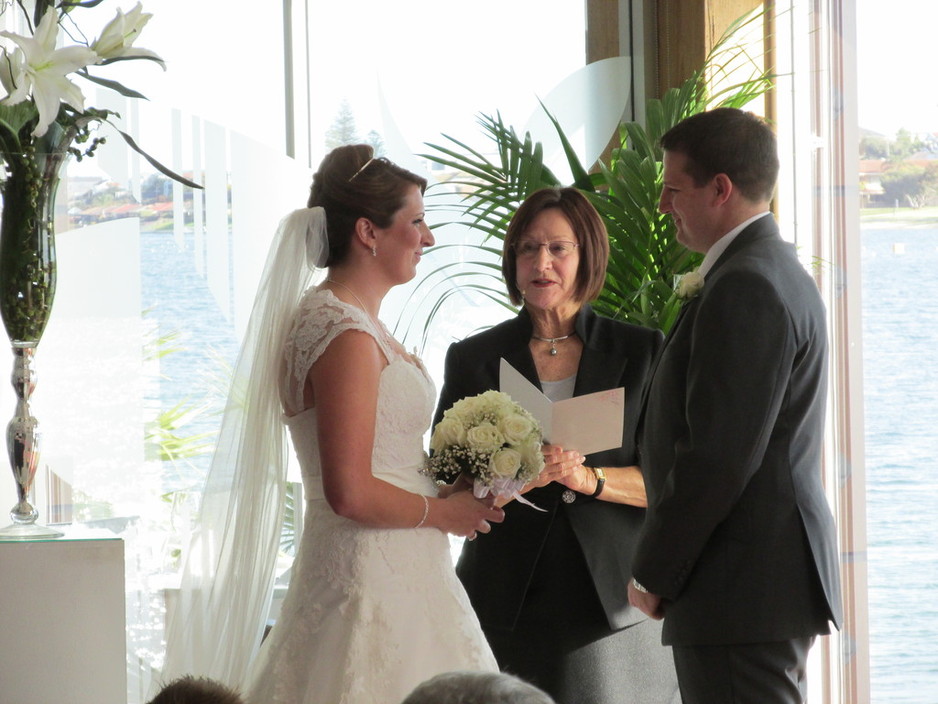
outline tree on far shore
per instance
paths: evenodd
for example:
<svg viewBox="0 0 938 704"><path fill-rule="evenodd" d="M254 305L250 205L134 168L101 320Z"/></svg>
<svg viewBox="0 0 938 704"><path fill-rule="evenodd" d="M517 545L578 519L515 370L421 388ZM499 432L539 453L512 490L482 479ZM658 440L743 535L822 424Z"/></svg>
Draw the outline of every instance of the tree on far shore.
<svg viewBox="0 0 938 704"><path fill-rule="evenodd" d="M859 155L861 159L884 159L895 163L902 162L917 153L924 151L934 151L934 141L927 141L903 128L898 131L893 139L877 133L866 131L861 136L859 147Z"/></svg>
<svg viewBox="0 0 938 704"><path fill-rule="evenodd" d="M339 146L361 143L361 139L358 134L354 116L348 101L343 99L340 104L338 113L335 119L326 132L325 137L325 142L326 150L329 151Z"/></svg>
<svg viewBox="0 0 938 704"><path fill-rule="evenodd" d="M923 166L914 164L900 164L884 172L881 179L885 199L890 203L909 206L917 208L934 203L938 194L938 163Z"/></svg>

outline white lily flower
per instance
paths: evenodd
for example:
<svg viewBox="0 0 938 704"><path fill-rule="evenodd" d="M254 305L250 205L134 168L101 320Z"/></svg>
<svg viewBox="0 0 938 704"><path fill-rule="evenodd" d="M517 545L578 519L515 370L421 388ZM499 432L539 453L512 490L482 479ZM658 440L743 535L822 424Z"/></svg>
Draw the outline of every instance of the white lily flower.
<svg viewBox="0 0 938 704"><path fill-rule="evenodd" d="M33 133L36 137L44 135L48 127L57 117L61 102L65 102L81 112L84 108L84 96L80 89L65 76L98 60L97 54L88 47L74 46L55 49L59 26L57 13L54 8L49 8L40 22L33 38L5 31L0 34L17 44L22 53L22 61L11 60L9 80L13 88L3 102L12 105L25 101L32 95L39 113L39 121Z"/></svg>
<svg viewBox="0 0 938 704"><path fill-rule="evenodd" d="M17 48L10 52L5 49L0 49L0 79L0 83L5 91L4 98L9 95L15 90L19 76L21 75L24 69L24 61L22 51Z"/></svg>
<svg viewBox="0 0 938 704"><path fill-rule="evenodd" d="M102 60L113 59L144 58L152 59L158 62L165 68L165 64L161 57L152 51L132 46L144 27L153 15L149 13L143 13L142 4L138 2L136 6L125 14L119 8L114 19L105 27L100 36L91 45L91 49L95 51Z"/></svg>

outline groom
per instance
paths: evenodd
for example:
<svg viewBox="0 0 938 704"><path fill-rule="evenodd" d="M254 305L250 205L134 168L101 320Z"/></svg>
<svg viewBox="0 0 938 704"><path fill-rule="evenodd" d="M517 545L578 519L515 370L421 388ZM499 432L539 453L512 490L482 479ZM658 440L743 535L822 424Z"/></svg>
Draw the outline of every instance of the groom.
<svg viewBox="0 0 938 704"><path fill-rule="evenodd" d="M761 119L737 109L721 108L687 118L663 136L664 171L660 210L672 215L680 243L706 255L699 270L704 283L690 294L664 346L650 382L638 434L649 505L628 588L631 603L652 617L664 618L663 641L672 647L684 704L801 703L806 697L805 664L816 635L829 633L829 621L839 626L842 617L835 528L821 483L820 468L827 382L827 349L824 308L816 286L796 256L794 246L783 241L769 207L779 170L775 135Z"/></svg>

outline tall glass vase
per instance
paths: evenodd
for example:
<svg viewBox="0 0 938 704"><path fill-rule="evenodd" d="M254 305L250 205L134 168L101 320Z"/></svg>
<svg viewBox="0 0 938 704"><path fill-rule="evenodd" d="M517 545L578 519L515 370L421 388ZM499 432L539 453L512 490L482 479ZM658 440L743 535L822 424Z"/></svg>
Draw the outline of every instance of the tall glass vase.
<svg viewBox="0 0 938 704"><path fill-rule="evenodd" d="M16 394L16 411L7 426L7 449L17 491L17 501L10 513L12 524L0 530L0 540L46 539L61 536L62 532L37 523L38 512L28 500L39 463L40 439L38 420L31 414L29 403L36 384L33 358L50 315L56 284L54 209L61 168L68 154L63 150L55 153L28 153L5 156L6 178L0 186L3 202L0 218L0 313L13 350L12 384Z"/></svg>

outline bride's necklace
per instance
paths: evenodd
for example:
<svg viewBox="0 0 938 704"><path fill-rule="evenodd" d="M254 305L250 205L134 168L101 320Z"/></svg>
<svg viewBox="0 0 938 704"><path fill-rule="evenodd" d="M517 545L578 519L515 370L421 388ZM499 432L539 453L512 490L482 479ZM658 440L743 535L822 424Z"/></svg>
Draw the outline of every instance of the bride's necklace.
<svg viewBox="0 0 938 704"><path fill-rule="evenodd" d="M372 315L361 299L357 296L353 290L346 285L338 281L328 278L324 281L340 287L353 297L359 305L363 312L365 312L376 326L382 333L385 337L388 343L391 344L392 338L383 324Z"/></svg>
<svg viewBox="0 0 938 704"><path fill-rule="evenodd" d="M538 336L532 334L532 337L537 340L546 342L550 344L549 354L552 356L556 356L558 352L554 343L565 340L572 336L575 333L570 333L563 336L548 338Z"/></svg>

